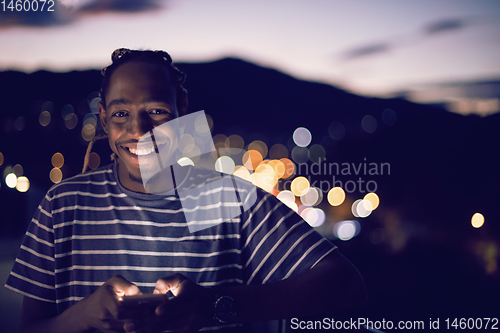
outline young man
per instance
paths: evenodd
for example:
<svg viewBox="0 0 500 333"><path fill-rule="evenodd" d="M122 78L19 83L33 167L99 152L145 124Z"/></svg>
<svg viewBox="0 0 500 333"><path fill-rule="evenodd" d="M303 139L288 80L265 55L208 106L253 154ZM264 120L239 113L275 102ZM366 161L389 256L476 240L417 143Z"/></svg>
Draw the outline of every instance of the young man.
<svg viewBox="0 0 500 333"><path fill-rule="evenodd" d="M22 321L22 332L85 332L97 330L105 332L160 332L165 330L190 331L211 326L219 332L233 331L246 322L306 316L359 306L367 297L360 273L337 251L335 246L324 239L296 214L271 195L257 188L255 204L235 218L193 233L188 228L174 178L167 178L161 195L147 193L141 178L140 158L152 153L141 145L141 139L155 128L186 114L187 94L182 85L185 76L176 69L166 52L120 50L113 52L112 63L105 71L99 107L100 119L115 157L115 164L76 176L52 187L39 207L29 227L18 258L7 283L8 288L24 294ZM171 292L175 297L158 305L150 315L139 317L124 311L120 301L123 296ZM196 177L196 172L181 168L180 179ZM162 142L163 151L173 150L171 141ZM224 192L226 188L221 187L205 195Z"/></svg>

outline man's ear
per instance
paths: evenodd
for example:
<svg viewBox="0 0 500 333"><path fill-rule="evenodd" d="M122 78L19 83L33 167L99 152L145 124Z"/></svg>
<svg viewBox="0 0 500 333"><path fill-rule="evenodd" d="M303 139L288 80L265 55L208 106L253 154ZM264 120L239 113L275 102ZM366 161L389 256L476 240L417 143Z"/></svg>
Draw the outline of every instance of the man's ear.
<svg viewBox="0 0 500 333"><path fill-rule="evenodd" d="M106 134L108 134L107 125L107 118L105 106L101 103L103 102L98 102L97 107L99 112L99 116L103 129L104 130Z"/></svg>

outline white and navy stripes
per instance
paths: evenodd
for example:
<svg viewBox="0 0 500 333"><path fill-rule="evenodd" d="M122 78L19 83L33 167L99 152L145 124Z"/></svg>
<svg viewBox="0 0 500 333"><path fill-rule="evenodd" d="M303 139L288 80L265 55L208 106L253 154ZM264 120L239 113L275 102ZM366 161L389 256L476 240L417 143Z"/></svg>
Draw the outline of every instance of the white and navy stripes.
<svg viewBox="0 0 500 333"><path fill-rule="evenodd" d="M296 214L270 194L258 189L255 203L238 216L227 221L193 233L189 231L179 196L173 191L162 196L137 193L125 189L117 181L115 168L110 165L91 172L73 177L52 187L42 201L30 224L6 287L31 297L49 302L56 302L59 314L76 302L89 295L116 273L139 286L143 293L152 293L157 279L179 272L203 286L213 286L247 284L259 284L277 281L309 269L336 247L324 239ZM210 210L220 209L221 205L214 205L212 200L201 201L211 204L196 208L210 216ZM234 187L222 187L199 194L209 196L215 191L234 191ZM200 171L192 169L188 177L197 177Z"/></svg>

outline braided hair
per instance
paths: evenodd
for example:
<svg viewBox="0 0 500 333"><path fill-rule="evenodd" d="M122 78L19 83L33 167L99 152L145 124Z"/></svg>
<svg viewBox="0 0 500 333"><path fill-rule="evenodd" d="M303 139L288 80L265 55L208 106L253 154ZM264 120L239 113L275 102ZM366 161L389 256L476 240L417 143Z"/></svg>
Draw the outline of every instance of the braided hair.
<svg viewBox="0 0 500 333"><path fill-rule="evenodd" d="M106 67L101 71L103 78L101 89L99 95L104 106L106 105L105 96L109 88L110 79L115 70L122 65L128 62L145 62L165 66L172 79L176 93L176 98L177 108L179 111L183 110L187 107L186 103L187 91L182 85L185 81L186 75L173 65L171 57L167 52L159 50L158 51L144 50L132 50L124 48L114 50L111 57L113 63Z"/></svg>
<svg viewBox="0 0 500 333"><path fill-rule="evenodd" d="M159 50L155 51L149 50L132 50L125 48L115 49L111 56L112 63L108 66L102 69L101 73L103 78L99 95L102 105L106 107L106 94L108 91L111 77L115 70L122 65L129 62L144 62L164 66L167 70L174 86L176 93L176 105L179 113L183 113L187 108L187 90L182 86L187 76L173 65L171 57L167 52ZM88 166L91 149L94 142L107 137L106 133L102 132L96 134L87 147L82 173L85 172ZM113 153L110 158L116 162L116 158Z"/></svg>

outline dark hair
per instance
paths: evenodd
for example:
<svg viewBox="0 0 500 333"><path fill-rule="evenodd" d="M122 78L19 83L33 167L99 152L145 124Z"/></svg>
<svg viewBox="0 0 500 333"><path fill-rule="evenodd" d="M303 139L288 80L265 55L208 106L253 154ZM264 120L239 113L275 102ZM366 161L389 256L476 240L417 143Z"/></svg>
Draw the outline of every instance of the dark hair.
<svg viewBox="0 0 500 333"><path fill-rule="evenodd" d="M106 106L105 96L109 88L110 79L115 70L122 65L129 62L144 62L161 65L165 67L170 75L176 91L176 103L177 108L180 113L187 108L187 91L182 85L186 79L186 75L173 65L170 55L166 51L138 50L132 50L124 48L121 48L116 50L111 54L112 64L106 67L101 71L103 78L100 92L99 94L103 105Z"/></svg>
<svg viewBox="0 0 500 333"><path fill-rule="evenodd" d="M113 63L106 67L101 71L103 78L99 95L105 108L106 105L105 96L109 88L110 78L115 70L122 65L128 62L145 62L154 64L158 64L166 68L173 82L176 92L176 105L179 113L185 112L187 108L187 90L181 85L185 82L186 75L173 65L170 55L164 51L138 50L132 50L124 48L114 50L111 57ZM88 145L84 160L82 173L84 173L88 167L90 152L95 141L106 138L108 136L102 131L96 131L95 135ZM111 159L116 162L116 157L113 152Z"/></svg>

